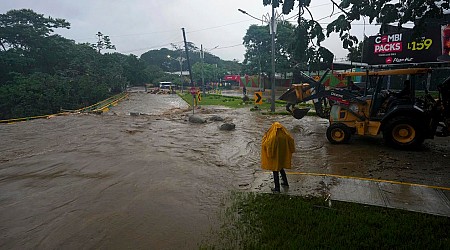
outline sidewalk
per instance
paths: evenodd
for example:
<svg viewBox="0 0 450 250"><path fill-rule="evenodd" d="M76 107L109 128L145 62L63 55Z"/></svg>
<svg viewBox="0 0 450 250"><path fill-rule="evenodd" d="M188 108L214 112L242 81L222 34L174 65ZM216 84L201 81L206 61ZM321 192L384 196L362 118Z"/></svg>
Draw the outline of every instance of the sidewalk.
<svg viewBox="0 0 450 250"><path fill-rule="evenodd" d="M450 217L450 188L446 187L437 187L407 183L403 183L342 176L292 172L287 172L290 186L289 188L282 189L281 194L301 196L319 196L328 197L332 200L358 203L370 205L401 209L411 211L443 216ZM273 180L272 173L266 172L257 172L252 191L261 192L269 192L273 184Z"/></svg>

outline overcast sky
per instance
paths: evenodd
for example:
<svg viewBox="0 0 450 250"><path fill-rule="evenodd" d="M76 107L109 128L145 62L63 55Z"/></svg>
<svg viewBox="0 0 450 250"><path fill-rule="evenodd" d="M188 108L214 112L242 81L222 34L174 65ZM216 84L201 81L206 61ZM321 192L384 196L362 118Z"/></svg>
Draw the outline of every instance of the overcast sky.
<svg viewBox="0 0 450 250"><path fill-rule="evenodd" d="M251 24L260 24L262 23L237 11L238 7L259 18L271 11L270 7L264 7L261 0L0 0L0 12L5 14L8 10L26 8L33 9L35 12L56 18L64 18L72 25L70 30L59 29L55 31L67 38L80 42L94 43L96 39L95 35L98 31L110 36L112 43L116 45L117 51L126 54L134 54L138 56L147 51L164 47L171 48L171 43L182 45L183 38L181 28L185 27L187 40L200 47L201 43L206 50L213 49L210 53L214 54L225 60L238 59L241 63L244 58L245 48L242 44L242 39ZM312 0L310 9L316 20L332 15L332 5L330 0ZM344 50L338 36L334 35L322 44L332 51L337 58L344 58L349 51ZM364 32L362 20L353 24L352 34L361 39ZM377 33L379 26L371 25L365 25L365 35L373 35ZM320 21L324 27L333 19L327 18ZM299 10L295 10L283 19L294 16Z"/></svg>

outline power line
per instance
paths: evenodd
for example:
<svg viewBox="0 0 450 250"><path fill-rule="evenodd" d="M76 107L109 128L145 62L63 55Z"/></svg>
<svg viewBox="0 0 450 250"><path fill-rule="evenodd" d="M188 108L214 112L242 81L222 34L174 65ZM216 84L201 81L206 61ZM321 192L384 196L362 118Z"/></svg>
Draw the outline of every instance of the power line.
<svg viewBox="0 0 450 250"><path fill-rule="evenodd" d="M164 33L177 32L180 30L178 29L172 29L170 30L166 30L150 32L139 33L129 34L124 34L110 35L108 36L112 38L119 37L135 36L148 35L159 34ZM192 33L197 32L224 27L236 24L252 21L252 19L248 19L246 20L240 21L221 25L197 30L190 31L185 33ZM78 40L96 40L95 34L91 36L82 38L73 38L71 39ZM331 5L331 3L325 3L327 4L323 4L312 6L308 7L310 8L314 8L329 5ZM297 14L293 16L286 19L285 18L286 21L294 18L298 17L298 14Z"/></svg>
<svg viewBox="0 0 450 250"><path fill-rule="evenodd" d="M163 47L164 46L168 46L174 44L180 44L184 42L182 41L178 41L180 42L173 42L165 44L152 46L153 47L149 47L137 49L126 51L122 51L122 53L127 53L139 51L144 50L151 50Z"/></svg>
<svg viewBox="0 0 450 250"><path fill-rule="evenodd" d="M145 35L149 35L165 33L178 32L179 32L179 29L172 29L170 30L158 31L130 34L124 34L110 35L108 36L112 38L117 37L136 36ZM252 21L252 19L248 19L246 20L239 21L237 22L229 23L217 26L210 27L196 30L185 32L188 33L192 33L197 32L224 27L241 23ZM81 40L92 39L92 40L96 39L94 34L90 37L80 38L72 38L76 40Z"/></svg>
<svg viewBox="0 0 450 250"><path fill-rule="evenodd" d="M284 21L287 21L294 18L298 18L299 16L299 14L297 14L293 16L285 19Z"/></svg>
<svg viewBox="0 0 450 250"><path fill-rule="evenodd" d="M241 46L243 46L243 44L238 44L229 46L221 47L215 48L218 49L224 49L236 47Z"/></svg>
<svg viewBox="0 0 450 250"><path fill-rule="evenodd" d="M203 31L213 29L219 28L232 25L241 23L246 22L253 21L252 19L248 19L246 20L245 20L237 22L226 24L218 26L211 27L197 30L189 31L185 33L191 33Z"/></svg>
<svg viewBox="0 0 450 250"><path fill-rule="evenodd" d="M343 13L341 10L340 12L332 13L334 14L318 19L319 20L314 20L317 22L331 17L332 16Z"/></svg>
<svg viewBox="0 0 450 250"><path fill-rule="evenodd" d="M323 4L312 6L307 7L309 8L313 8L325 6L330 5L332 5L332 3L325 3L327 4Z"/></svg>
<svg viewBox="0 0 450 250"><path fill-rule="evenodd" d="M127 34L119 35L112 35L109 37L120 37L131 36L148 35L157 34L166 33L175 32L179 32L179 29L172 29L174 30L159 31L144 33Z"/></svg>
<svg viewBox="0 0 450 250"><path fill-rule="evenodd" d="M165 44L157 45L150 47L136 49L125 51L120 52L122 53L127 53L139 51L144 50L151 50L174 44L182 44L183 42L184 41L180 41L178 42L173 42ZM241 46L243 46L243 44L237 44L228 46L220 47L219 47L211 49L212 50L226 49Z"/></svg>

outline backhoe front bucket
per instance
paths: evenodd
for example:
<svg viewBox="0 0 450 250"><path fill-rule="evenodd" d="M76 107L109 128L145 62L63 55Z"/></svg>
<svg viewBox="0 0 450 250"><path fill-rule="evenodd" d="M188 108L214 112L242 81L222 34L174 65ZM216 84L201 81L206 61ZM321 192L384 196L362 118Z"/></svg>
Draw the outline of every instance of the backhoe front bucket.
<svg viewBox="0 0 450 250"><path fill-rule="evenodd" d="M296 93L295 88L293 88L288 90L279 97L279 100L281 100L285 101L290 104L297 104L298 102L297 96Z"/></svg>
<svg viewBox="0 0 450 250"><path fill-rule="evenodd" d="M308 112L311 109L309 108L295 108L294 110L293 108L292 114L294 118L299 119L303 118Z"/></svg>

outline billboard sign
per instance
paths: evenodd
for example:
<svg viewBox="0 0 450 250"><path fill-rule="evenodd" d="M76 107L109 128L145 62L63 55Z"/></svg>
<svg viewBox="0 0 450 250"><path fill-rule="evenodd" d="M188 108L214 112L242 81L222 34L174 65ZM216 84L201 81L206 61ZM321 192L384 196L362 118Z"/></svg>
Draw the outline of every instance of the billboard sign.
<svg viewBox="0 0 450 250"><path fill-rule="evenodd" d="M412 30L395 33L383 34L369 37L368 44L366 48L363 61L371 65L390 64L423 63L445 61L449 61L446 57L450 57L450 24L442 27L440 26L429 27L418 37L414 37ZM448 43L448 49L446 50L443 46Z"/></svg>

